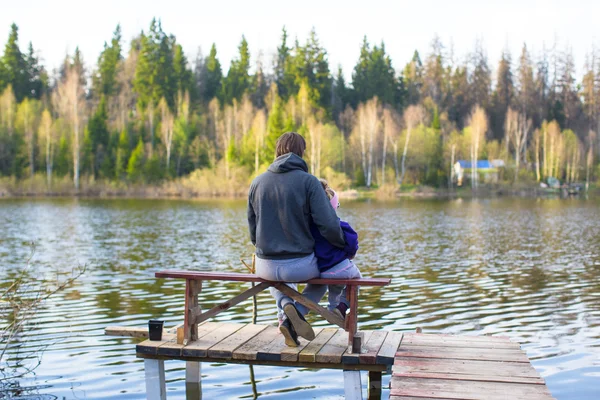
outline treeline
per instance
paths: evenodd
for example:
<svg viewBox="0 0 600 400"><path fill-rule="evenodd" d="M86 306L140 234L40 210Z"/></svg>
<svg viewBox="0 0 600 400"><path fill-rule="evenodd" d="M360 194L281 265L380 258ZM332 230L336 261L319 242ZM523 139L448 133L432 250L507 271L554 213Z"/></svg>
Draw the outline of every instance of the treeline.
<svg viewBox="0 0 600 400"><path fill-rule="evenodd" d="M244 185L272 161L276 139L283 131L294 130L304 134L308 142L306 159L313 174L326 177L338 186L397 186L405 183L444 186L452 183L452 167L455 160L503 159L507 167L503 177L507 181L539 181L551 176L566 181L596 178L594 167L600 147L597 133L600 128L600 60L595 49L588 54L582 81L577 79L571 50L543 49L534 56L525 45L515 63L508 52L502 52L494 77L484 48L479 42L472 53L460 63L436 36L424 59L417 51L403 69L395 68L383 42L371 45L365 37L351 77L347 81L340 67L331 71L327 54L313 29L304 43L289 39L285 28L269 69L262 56L252 61L247 40L242 36L238 54L224 73L214 43L209 53L190 61L175 36L166 34L159 21L153 20L148 29L132 39L129 50L124 49L119 25L94 65L84 62L78 48L51 74L41 64L32 44L23 52L18 41L18 27L13 24L0 63L0 175L23 181L44 173L47 190L51 190L54 178L71 176L75 188L96 182L153 183L195 178L198 185ZM477 185L479 175L473 174L473 185Z"/></svg>

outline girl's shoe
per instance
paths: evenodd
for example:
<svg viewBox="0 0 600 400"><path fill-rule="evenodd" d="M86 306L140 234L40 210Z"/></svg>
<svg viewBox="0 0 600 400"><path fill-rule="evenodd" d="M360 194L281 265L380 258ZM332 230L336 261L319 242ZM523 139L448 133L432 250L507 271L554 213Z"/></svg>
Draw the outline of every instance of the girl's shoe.
<svg viewBox="0 0 600 400"><path fill-rule="evenodd" d="M345 320L346 315L348 308L348 306L347 305L343 303L340 303L334 308L333 313L335 314L344 320Z"/></svg>
<svg viewBox="0 0 600 400"><path fill-rule="evenodd" d="M282 333L285 339L285 344L290 347L296 347L300 345L300 343L298 340L298 336L291 323L289 319L285 318L279 327L280 332Z"/></svg>
<svg viewBox="0 0 600 400"><path fill-rule="evenodd" d="M287 317L286 320L290 320L289 321L298 335L308 340L312 340L315 338L315 334L311 326L300 313L299 313L294 305L289 303L282 308Z"/></svg>

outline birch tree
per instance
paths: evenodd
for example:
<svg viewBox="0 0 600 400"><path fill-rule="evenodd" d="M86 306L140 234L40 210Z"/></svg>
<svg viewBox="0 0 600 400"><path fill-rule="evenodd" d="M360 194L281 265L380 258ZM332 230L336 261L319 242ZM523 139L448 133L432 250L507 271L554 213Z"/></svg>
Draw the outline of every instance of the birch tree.
<svg viewBox="0 0 600 400"><path fill-rule="evenodd" d="M252 129L254 138L255 152L254 157L255 171L256 176L259 170L261 159L261 149L263 149L265 144L264 139L265 139L267 118L264 109L259 109L255 115L252 124Z"/></svg>
<svg viewBox="0 0 600 400"><path fill-rule="evenodd" d="M361 158L366 187L370 188L372 183L374 152L375 143L378 138L381 126L381 107L377 98L376 97L363 104L359 105L357 112L357 116L358 134L360 139L361 153Z"/></svg>
<svg viewBox="0 0 600 400"><path fill-rule="evenodd" d="M532 122L531 119L527 119L525 113L519 113L511 108L508 108L505 123L505 128L506 136L514 151L515 165L515 182L519 181L518 180L520 165L520 161L525 150L529 133L531 129Z"/></svg>
<svg viewBox="0 0 600 400"><path fill-rule="evenodd" d="M411 134L415 127L421 124L424 118L424 108L420 105L411 105L404 111L403 118L406 129L406 132L404 146L401 164L401 174L398 183L400 185L402 185L404 179L406 168L406 161L409 145Z"/></svg>
<svg viewBox="0 0 600 400"><path fill-rule="evenodd" d="M483 141L488 125L487 116L483 108L479 106L475 106L469 120L469 125L471 133L471 143L470 147L471 163L471 176L472 188L477 189L478 183L477 161L479 156L480 146Z"/></svg>
<svg viewBox="0 0 600 400"><path fill-rule="evenodd" d="M60 81L54 94L54 99L55 106L59 113L70 125L72 138L73 166L73 176L75 189L79 190L79 183L81 143L81 134L85 121L85 93L84 89L78 68L72 67L67 70L64 80Z"/></svg>
<svg viewBox="0 0 600 400"><path fill-rule="evenodd" d="M161 114L161 138L162 142L165 147L166 151L166 169L167 175L169 174L170 158L173 139L174 129L174 118L164 97L159 101L159 107Z"/></svg>
<svg viewBox="0 0 600 400"><path fill-rule="evenodd" d="M398 115L395 110L390 107L386 107L383 112L383 121L384 141L388 141L391 143L393 152L393 162L396 181L401 185L398 158L398 143L400 136L400 124ZM383 169L385 168L385 159L382 163Z"/></svg>
<svg viewBox="0 0 600 400"><path fill-rule="evenodd" d="M52 172L54 155L54 151L56 140L56 129L54 129L52 118L47 108L42 113L38 131L38 136L45 150L45 160L48 190L51 188Z"/></svg>
<svg viewBox="0 0 600 400"><path fill-rule="evenodd" d="M30 177L33 178L35 171L35 131L36 133L39 117L39 104L37 100L26 98L17 106L16 121L16 126L22 133L27 147L29 168L30 172Z"/></svg>

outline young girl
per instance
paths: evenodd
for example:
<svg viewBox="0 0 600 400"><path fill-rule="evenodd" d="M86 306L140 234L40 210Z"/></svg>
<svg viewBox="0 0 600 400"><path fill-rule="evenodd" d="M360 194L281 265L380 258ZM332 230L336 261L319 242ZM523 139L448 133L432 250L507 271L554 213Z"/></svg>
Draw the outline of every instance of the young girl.
<svg viewBox="0 0 600 400"><path fill-rule="evenodd" d="M358 235L348 223L340 220L340 226L342 229L346 242L344 250L334 246L323 237L315 226L311 223L311 230L315 243L314 252L317 259L317 264L320 271L320 278L335 279L353 279L362 277L360 272L352 260L356 254L358 247ZM328 309L343 318L345 318L349 305L346 295L346 285L330 285L328 299L329 302ZM337 193L331 188L326 180L320 179L321 184L327 195L334 210L338 209L340 205ZM326 286L314 286L314 292L321 291L320 297L315 292L314 298L321 298L326 290ZM297 304L297 309L303 316L310 311L302 305ZM303 294L307 295L306 290Z"/></svg>

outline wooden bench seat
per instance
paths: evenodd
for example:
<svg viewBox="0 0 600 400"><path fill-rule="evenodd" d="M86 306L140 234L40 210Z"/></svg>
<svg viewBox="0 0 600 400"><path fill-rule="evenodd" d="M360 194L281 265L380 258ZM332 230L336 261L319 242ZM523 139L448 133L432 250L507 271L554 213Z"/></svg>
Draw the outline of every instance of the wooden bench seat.
<svg viewBox="0 0 600 400"><path fill-rule="evenodd" d="M205 271L190 271L167 270L154 273L156 278L171 278L188 279L212 281L227 281L250 282L260 283L267 282L272 282L261 278L255 274ZM325 279L317 278L306 281L294 282L297 283L304 283L324 285L337 285L360 286L387 286L392 280L388 278L372 278L350 279Z"/></svg>
<svg viewBox="0 0 600 400"><path fill-rule="evenodd" d="M180 344L196 340L198 325L221 312L253 296L270 287L276 288L294 300L320 315L329 322L342 328L348 332L348 344L354 352L360 352L362 347L363 339L357 328L358 286L375 286L379 287L387 285L392 281L388 278L366 278L345 280L341 279L314 279L304 282L296 282L323 285L347 285L347 298L350 305L348 313L344 319L305 297L297 291L289 287L284 282L268 281L261 278L254 274L207 271L195 271L165 270L154 273L156 278L186 279L186 286L184 324L178 331L177 340ZM225 281L248 282L252 283L252 287L229 300L223 302L204 312L198 302L198 296L202 287L202 281Z"/></svg>

